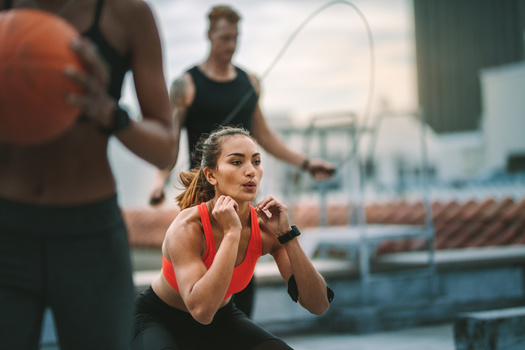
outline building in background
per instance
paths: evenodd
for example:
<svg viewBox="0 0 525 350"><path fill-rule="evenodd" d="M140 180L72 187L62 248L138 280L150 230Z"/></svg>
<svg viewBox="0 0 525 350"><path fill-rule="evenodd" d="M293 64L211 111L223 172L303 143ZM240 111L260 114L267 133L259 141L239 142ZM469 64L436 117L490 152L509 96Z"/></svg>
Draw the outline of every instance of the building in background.
<svg viewBox="0 0 525 350"><path fill-rule="evenodd" d="M465 181L480 178L510 176L525 171L525 140L518 132L525 129L525 105L518 92L525 88L524 72L525 1L521 0L438 0L413 0L414 13L419 101L430 127L436 135L441 146L440 155L436 160L440 178L445 181Z"/></svg>
<svg viewBox="0 0 525 350"><path fill-rule="evenodd" d="M414 13L419 102L425 111L428 123L437 134L474 131L480 129L483 104L480 77L480 72L484 69L503 65L524 60L525 1L521 0L413 0Z"/></svg>
<svg viewBox="0 0 525 350"><path fill-rule="evenodd" d="M524 134L525 128L525 61L497 67L486 68L481 71L480 78L482 89L482 112L481 129L483 136L484 157L483 168L490 173L497 175L503 173L513 174L525 171L525 138Z"/></svg>

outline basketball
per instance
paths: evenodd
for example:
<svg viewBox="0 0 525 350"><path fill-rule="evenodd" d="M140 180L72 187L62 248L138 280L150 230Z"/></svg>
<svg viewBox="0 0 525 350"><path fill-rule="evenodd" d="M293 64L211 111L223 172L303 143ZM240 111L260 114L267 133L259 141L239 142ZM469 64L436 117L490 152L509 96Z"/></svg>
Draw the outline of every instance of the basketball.
<svg viewBox="0 0 525 350"><path fill-rule="evenodd" d="M79 35L78 31L67 22L59 17L44 11L32 9L15 9L0 12L0 140L8 143L24 145L37 144L53 140L72 127L80 111L80 107L69 105L65 99L70 92L82 92L80 88L63 73L67 66L73 66L77 69L83 70L83 62L70 47L71 41Z"/></svg>

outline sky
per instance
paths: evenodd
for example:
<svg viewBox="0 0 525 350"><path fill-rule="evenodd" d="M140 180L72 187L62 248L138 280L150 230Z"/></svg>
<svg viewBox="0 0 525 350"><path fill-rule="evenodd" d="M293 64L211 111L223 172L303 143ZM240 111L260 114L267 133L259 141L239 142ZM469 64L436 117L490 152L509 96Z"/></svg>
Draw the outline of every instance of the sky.
<svg viewBox="0 0 525 350"><path fill-rule="evenodd" d="M417 105L412 0L356 0L351 2L318 0L234 0L226 2L203 0L146 0L154 12L163 44L164 66L167 86L188 68L205 60L209 48L206 36L207 26L207 15L212 6L219 4L229 4L241 14L240 35L234 63L254 74L262 79L261 107L267 118L287 116L300 123L319 113L344 112L350 111L363 118L371 96L372 113L386 103L393 108L412 111ZM138 110L131 80L127 77L122 101L134 110ZM312 17L284 51L286 43L301 24L324 6L323 10ZM367 21L372 35L372 47L363 17ZM269 71L270 65L282 51L282 56ZM369 95L372 82L373 95Z"/></svg>

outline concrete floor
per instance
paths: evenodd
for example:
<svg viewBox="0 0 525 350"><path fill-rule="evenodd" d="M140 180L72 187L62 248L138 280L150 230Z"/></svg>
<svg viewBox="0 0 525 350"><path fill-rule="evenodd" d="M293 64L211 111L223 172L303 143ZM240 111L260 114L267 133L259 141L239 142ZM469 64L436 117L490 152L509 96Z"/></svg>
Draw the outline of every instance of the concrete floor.
<svg viewBox="0 0 525 350"><path fill-rule="evenodd" d="M364 334L318 334L295 336L285 336L281 337L295 350L347 350L351 349L368 350L380 350L384 349L391 350L454 350L453 327L451 324L412 328L394 331Z"/></svg>
<svg viewBox="0 0 525 350"><path fill-rule="evenodd" d="M368 350L454 350L453 328L452 324L437 325L365 334L326 334L318 333L295 335L285 335L279 336L284 340L295 350L347 350L351 349ZM47 312L44 320L43 335L40 350L59 350L53 328L51 315Z"/></svg>

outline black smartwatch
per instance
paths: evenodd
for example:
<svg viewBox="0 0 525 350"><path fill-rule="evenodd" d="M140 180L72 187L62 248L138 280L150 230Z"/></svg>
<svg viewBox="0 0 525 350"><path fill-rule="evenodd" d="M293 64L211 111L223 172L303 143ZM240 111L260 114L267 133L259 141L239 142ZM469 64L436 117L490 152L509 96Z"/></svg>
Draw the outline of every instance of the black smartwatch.
<svg viewBox="0 0 525 350"><path fill-rule="evenodd" d="M117 107L113 115L113 120L111 126L106 128L99 126L99 130L106 135L111 135L117 132L123 131L129 127L131 121L128 112L124 109L117 105Z"/></svg>
<svg viewBox="0 0 525 350"><path fill-rule="evenodd" d="M284 244L296 237L300 235L300 231L298 229L295 225L292 225L290 231L283 235L278 237L279 242L282 244Z"/></svg>

